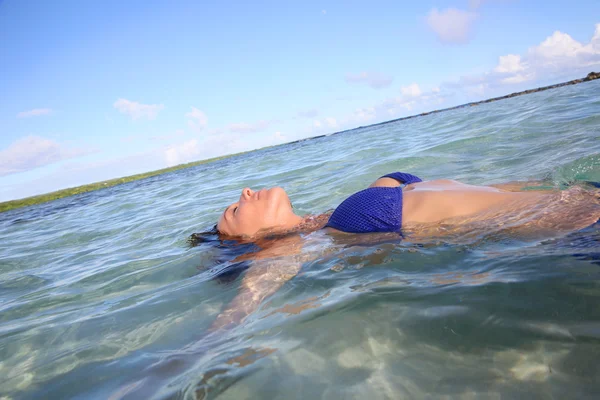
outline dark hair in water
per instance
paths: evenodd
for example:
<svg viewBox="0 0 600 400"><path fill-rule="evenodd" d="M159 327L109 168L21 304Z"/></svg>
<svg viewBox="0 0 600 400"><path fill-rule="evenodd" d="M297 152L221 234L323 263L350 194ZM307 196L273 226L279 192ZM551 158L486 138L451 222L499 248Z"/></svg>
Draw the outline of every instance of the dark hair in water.
<svg viewBox="0 0 600 400"><path fill-rule="evenodd" d="M191 234L187 240L190 247L201 247L201 253L217 251L214 257L209 257L210 261L206 262L196 268L207 273L220 283L227 283L234 280L246 269L250 266L250 261L236 261L240 256L257 250L255 244L251 243L241 243L238 241L225 238L219 232L216 224L211 228L201 232Z"/></svg>
<svg viewBox="0 0 600 400"><path fill-rule="evenodd" d="M197 233L193 233L187 240L187 241L192 247L201 244L199 243L215 242L219 241L219 235L220 233L217 228L216 223L211 229L201 232Z"/></svg>

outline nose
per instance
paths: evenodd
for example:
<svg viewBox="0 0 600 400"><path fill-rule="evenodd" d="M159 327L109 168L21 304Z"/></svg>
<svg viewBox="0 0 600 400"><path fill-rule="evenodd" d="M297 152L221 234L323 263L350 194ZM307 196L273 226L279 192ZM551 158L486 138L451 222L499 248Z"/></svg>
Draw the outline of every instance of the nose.
<svg viewBox="0 0 600 400"><path fill-rule="evenodd" d="M254 192L249 188L244 188L242 191L240 199L243 200L249 200Z"/></svg>

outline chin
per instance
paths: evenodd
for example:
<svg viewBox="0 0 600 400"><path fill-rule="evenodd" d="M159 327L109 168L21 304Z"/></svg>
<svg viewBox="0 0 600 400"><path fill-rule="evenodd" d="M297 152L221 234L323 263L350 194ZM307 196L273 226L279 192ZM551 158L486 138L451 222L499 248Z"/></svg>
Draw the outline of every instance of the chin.
<svg viewBox="0 0 600 400"><path fill-rule="evenodd" d="M291 203L289 197L283 188L279 187L275 187L268 190L269 196L269 202L277 208L282 208L291 210Z"/></svg>
<svg viewBox="0 0 600 400"><path fill-rule="evenodd" d="M289 198L287 194L283 188L279 187L274 187L268 190L270 196L274 199L278 199L289 200Z"/></svg>

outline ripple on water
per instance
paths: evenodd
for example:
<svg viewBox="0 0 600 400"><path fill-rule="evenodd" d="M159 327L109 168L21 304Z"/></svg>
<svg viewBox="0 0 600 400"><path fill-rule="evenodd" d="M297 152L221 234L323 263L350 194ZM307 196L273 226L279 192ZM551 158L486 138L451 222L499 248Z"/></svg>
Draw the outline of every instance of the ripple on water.
<svg viewBox="0 0 600 400"><path fill-rule="evenodd" d="M239 291L245 264L233 260L243 249L203 245L189 248L185 238L214 224L224 207L239 196L240 187L284 186L298 212L318 213L337 206L345 197L391 170L406 170L427 179L452 178L475 184L546 178L556 187L578 181L600 181L600 106L598 81L353 131L264 150L49 203L0 214L0 395L16 398L140 398L152 397L247 398L301 397L306 398L385 398L540 397L558 397L593 398L600 391L599 338L600 302L600 245L598 225L558 237L524 238L498 234L479 237L457 244L441 240L420 245L395 238L346 242L317 232L304 238L300 273L265 301L241 325L218 335L207 335L208 327ZM217 278L236 266L242 269L226 279ZM297 257L282 258L286 265L299 262Z"/></svg>

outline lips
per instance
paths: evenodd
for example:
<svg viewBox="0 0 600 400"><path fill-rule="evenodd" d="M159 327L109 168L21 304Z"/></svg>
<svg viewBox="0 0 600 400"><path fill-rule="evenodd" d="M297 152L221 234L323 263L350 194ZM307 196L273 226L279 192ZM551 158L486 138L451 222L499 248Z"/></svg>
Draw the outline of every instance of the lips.
<svg viewBox="0 0 600 400"><path fill-rule="evenodd" d="M265 196L267 194L268 190L263 188L263 189L253 192L251 196L247 199L250 200L259 200Z"/></svg>

